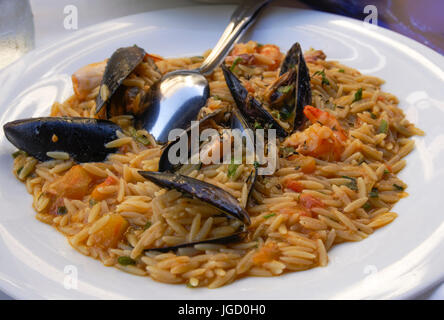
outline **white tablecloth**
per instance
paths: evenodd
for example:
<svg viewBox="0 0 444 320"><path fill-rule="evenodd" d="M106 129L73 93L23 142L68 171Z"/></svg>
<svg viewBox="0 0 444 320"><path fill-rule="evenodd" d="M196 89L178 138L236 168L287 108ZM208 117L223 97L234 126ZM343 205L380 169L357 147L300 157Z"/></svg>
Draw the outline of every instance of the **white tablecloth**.
<svg viewBox="0 0 444 320"><path fill-rule="evenodd" d="M35 38L35 47L40 47L54 42L70 33L75 32L74 30L65 30L63 23L65 17L64 8L69 5L75 5L78 11L78 27L79 29L115 18L142 12L205 4L218 1L206 0L199 1L185 0L60 0L56 1L52 0L30 0L32 11L34 16ZM417 298L419 299L444 299L444 284L431 289ZM282 4L300 7L304 6L290 1L283 1ZM12 299L7 295L0 291L0 299Z"/></svg>

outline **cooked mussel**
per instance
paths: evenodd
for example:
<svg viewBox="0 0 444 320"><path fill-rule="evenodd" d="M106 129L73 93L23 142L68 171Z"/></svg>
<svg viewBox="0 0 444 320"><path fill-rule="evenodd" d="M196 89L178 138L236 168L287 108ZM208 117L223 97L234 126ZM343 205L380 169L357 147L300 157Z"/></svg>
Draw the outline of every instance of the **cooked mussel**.
<svg viewBox="0 0 444 320"><path fill-rule="evenodd" d="M130 47L119 48L114 52L108 61L102 79L100 86L99 93L96 99L96 114L99 114L106 118L123 114L132 114L139 117L149 106L151 99L153 83L160 79L161 75L155 63L143 49L135 45ZM136 73L136 68L146 69L145 73L149 74L149 78L145 77L137 77ZM105 111L102 111L104 105L106 105Z"/></svg>
<svg viewBox="0 0 444 320"><path fill-rule="evenodd" d="M164 188L176 190L200 200L229 216L239 220L245 225L250 225L250 220L249 216L245 210L239 203L236 198L224 190L216 186L200 180L176 173L164 172L160 172L138 171L141 175L155 184Z"/></svg>
<svg viewBox="0 0 444 320"><path fill-rule="evenodd" d="M216 129L219 133L219 139L207 141L203 142L196 151L201 155L209 153L216 149L220 149L218 163L223 164L224 160L228 159L232 163L228 166L229 174L234 175L234 170L242 163L246 174L242 181L247 184L247 191L249 197L257 176L257 170L254 164L254 159L249 159L252 163L247 163L247 148L250 148L249 156L254 157L254 150L253 143L254 139L251 135L252 133L246 120L237 109L229 110L221 109L201 119L199 123L199 134L205 129ZM200 171L203 165L202 162L192 161L192 149L190 145L191 135L191 127L183 133L188 141L188 156L186 160L186 164L182 163L176 164L171 163L170 156L171 149L181 140L181 135L174 141L170 142L164 149L159 160L159 172L176 172L185 175L189 175L195 170ZM234 159L235 154L233 134L236 129L238 130L242 139L242 154L237 154L243 159ZM252 143L247 143L247 139ZM244 207L247 204L243 203ZM202 152L204 150L208 151Z"/></svg>
<svg viewBox="0 0 444 320"><path fill-rule="evenodd" d="M249 123L253 123L255 128L261 127L266 129L270 128L276 129L278 137L284 137L288 134L286 132L273 117L268 111L266 111L260 102L248 93L247 89L242 84L238 78L223 64L221 67L223 71L226 83L242 115L246 118Z"/></svg>
<svg viewBox="0 0 444 320"><path fill-rule="evenodd" d="M51 160L51 152L63 152L68 153L76 162L84 162L103 161L109 153L113 153L117 150L113 148L106 148L106 144L111 141L117 139L116 131L121 129L119 126L110 121L90 118L74 117L42 117L36 118L22 119L6 123L3 128L6 137L14 146L41 161Z"/></svg>
<svg viewBox="0 0 444 320"><path fill-rule="evenodd" d="M262 102L260 102L250 94L237 77L224 64L222 68L227 85L241 113L250 123L256 123L255 128L274 128L279 137L285 137L290 134L302 124L304 119L303 108L306 105L311 103L311 91L309 74L300 45L296 43L292 47L287 54L280 69L280 73L278 79L267 88L264 93Z"/></svg>

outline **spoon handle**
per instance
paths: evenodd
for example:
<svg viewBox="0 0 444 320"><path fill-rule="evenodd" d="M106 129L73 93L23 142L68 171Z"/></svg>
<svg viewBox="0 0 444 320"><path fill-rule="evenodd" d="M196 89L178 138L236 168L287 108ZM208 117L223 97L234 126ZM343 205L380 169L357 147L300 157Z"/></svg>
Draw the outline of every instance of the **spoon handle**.
<svg viewBox="0 0 444 320"><path fill-rule="evenodd" d="M246 0L241 4L240 4L231 16L230 22L210 54L204 61L198 71L202 74L206 75L211 73L222 61L228 53L232 46L240 37L243 33L251 24L254 21L258 14L271 0L265 0L261 1L255 0Z"/></svg>

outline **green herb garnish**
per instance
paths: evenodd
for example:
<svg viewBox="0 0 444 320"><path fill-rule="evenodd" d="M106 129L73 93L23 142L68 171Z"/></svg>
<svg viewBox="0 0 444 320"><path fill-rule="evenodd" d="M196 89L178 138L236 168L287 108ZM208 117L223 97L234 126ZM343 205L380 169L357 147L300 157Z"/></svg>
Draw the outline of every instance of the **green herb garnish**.
<svg viewBox="0 0 444 320"><path fill-rule="evenodd" d="M388 124L386 120L382 119L378 130L378 133L387 133L388 129Z"/></svg>
<svg viewBox="0 0 444 320"><path fill-rule="evenodd" d="M98 202L94 199L90 199L89 202L90 207L92 207Z"/></svg>
<svg viewBox="0 0 444 320"><path fill-rule="evenodd" d="M354 100L351 102L353 103L362 99L362 88L359 88L355 94L354 96Z"/></svg>
<svg viewBox="0 0 444 320"><path fill-rule="evenodd" d="M285 108L283 108L280 112L280 116L282 120L288 120L290 117L292 113L290 112Z"/></svg>
<svg viewBox="0 0 444 320"><path fill-rule="evenodd" d="M356 179L351 177L346 176L342 176L342 178L345 178L350 180L350 182L345 185L350 189L354 191L357 191L358 190L357 183Z"/></svg>
<svg viewBox="0 0 444 320"><path fill-rule="evenodd" d="M369 194L370 197L373 198L378 198L378 189L376 188L372 188L371 192Z"/></svg>
<svg viewBox="0 0 444 320"><path fill-rule="evenodd" d="M261 124L257 121L255 121L254 125L254 129L262 129L262 128Z"/></svg>
<svg viewBox="0 0 444 320"><path fill-rule="evenodd" d="M278 92L285 94L289 92L293 89L293 85L289 85L281 87L278 88Z"/></svg>
<svg viewBox="0 0 444 320"><path fill-rule="evenodd" d="M25 152L21 150L17 150L16 152L12 153L12 156L14 159L18 157L18 156L24 154L22 155L26 155L26 154Z"/></svg>
<svg viewBox="0 0 444 320"><path fill-rule="evenodd" d="M384 174L388 174L391 172L389 170L385 169L384 170Z"/></svg>
<svg viewBox="0 0 444 320"><path fill-rule="evenodd" d="M393 184L394 187L399 191L403 191L404 189L405 188L401 186L396 184Z"/></svg>
<svg viewBox="0 0 444 320"><path fill-rule="evenodd" d="M338 72L345 73L345 70L343 69L339 69Z"/></svg>
<svg viewBox="0 0 444 320"><path fill-rule="evenodd" d="M120 256L118 259L118 263L121 265L125 266L130 265L135 265L136 263L137 262L133 259L127 256Z"/></svg>
<svg viewBox="0 0 444 320"><path fill-rule="evenodd" d="M143 229L145 230L149 228L149 226L150 228L152 224L149 220L145 225Z"/></svg>
<svg viewBox="0 0 444 320"><path fill-rule="evenodd" d="M265 214L264 219L268 219L274 216L276 216L276 213L272 213L270 214L266 215Z"/></svg>
<svg viewBox="0 0 444 320"><path fill-rule="evenodd" d="M322 80L321 85L330 85L330 83L325 74L325 70L321 70L323 71L318 71L313 74L313 76L320 75L322 76Z"/></svg>
<svg viewBox="0 0 444 320"><path fill-rule="evenodd" d="M67 213L68 212L66 207L65 206L61 206L57 208L57 214L59 215L63 215Z"/></svg>
<svg viewBox="0 0 444 320"><path fill-rule="evenodd" d="M368 202L367 202L363 205L363 209L367 210L371 208L371 204Z"/></svg>
<svg viewBox="0 0 444 320"><path fill-rule="evenodd" d="M235 164L234 162L234 158L233 158L230 165L228 167L228 172L227 176L231 178L232 177L233 177L237 170L240 165L241 164Z"/></svg>
<svg viewBox="0 0 444 320"><path fill-rule="evenodd" d="M374 113L370 112L370 115L372 119L377 119L377 117Z"/></svg>
<svg viewBox="0 0 444 320"><path fill-rule="evenodd" d="M23 166L21 167L16 171L17 175L21 175L20 174L23 169Z"/></svg>
<svg viewBox="0 0 444 320"><path fill-rule="evenodd" d="M129 130L130 133L133 138L137 141L141 143L146 146L149 145L150 145L150 141L146 135L138 133L136 129L132 127L130 127Z"/></svg>
<svg viewBox="0 0 444 320"><path fill-rule="evenodd" d="M233 62L230 68L231 71L233 72L236 66L239 62L243 61L244 60L240 57L237 57Z"/></svg>
<svg viewBox="0 0 444 320"><path fill-rule="evenodd" d="M253 164L255 169L257 169L260 165L258 161L254 161L254 163Z"/></svg>
<svg viewBox="0 0 444 320"><path fill-rule="evenodd" d="M215 95L213 97L214 100L221 100L221 98L219 96Z"/></svg>

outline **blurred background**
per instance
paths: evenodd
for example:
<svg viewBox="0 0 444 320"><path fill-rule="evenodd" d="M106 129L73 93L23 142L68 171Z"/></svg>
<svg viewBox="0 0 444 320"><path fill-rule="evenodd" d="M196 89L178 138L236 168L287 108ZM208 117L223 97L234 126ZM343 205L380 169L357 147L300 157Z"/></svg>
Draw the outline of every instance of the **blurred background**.
<svg viewBox="0 0 444 320"><path fill-rule="evenodd" d="M72 33L92 25L123 16L149 11L204 5L234 4L242 1L192 0L0 0L0 70L11 64L28 51L37 48L52 44ZM377 25L398 32L423 44L444 55L444 20L442 16L444 9L444 0L373 0L369 1L353 0L275 0L271 5L296 8L311 9L333 13L354 18L363 21L376 8ZM419 299L444 299L444 285L435 288L423 294ZM71 21L66 17L78 11L78 21ZM0 291L0 299L10 298Z"/></svg>
<svg viewBox="0 0 444 320"><path fill-rule="evenodd" d="M48 0L0 0L0 69L8 65L33 48L48 45L67 35L67 31L72 32L111 19L142 12L200 5L236 4L242 1L193 0ZM420 42L438 52L444 55L444 20L441 16L444 11L444 0L372 0L371 2L359 0L275 0L272 5L311 9L334 13L362 20L369 15L369 11L364 8L369 5L377 9L377 24L382 27L390 29ZM73 6L80 14L78 24L67 30L64 24L66 16L72 12Z"/></svg>

